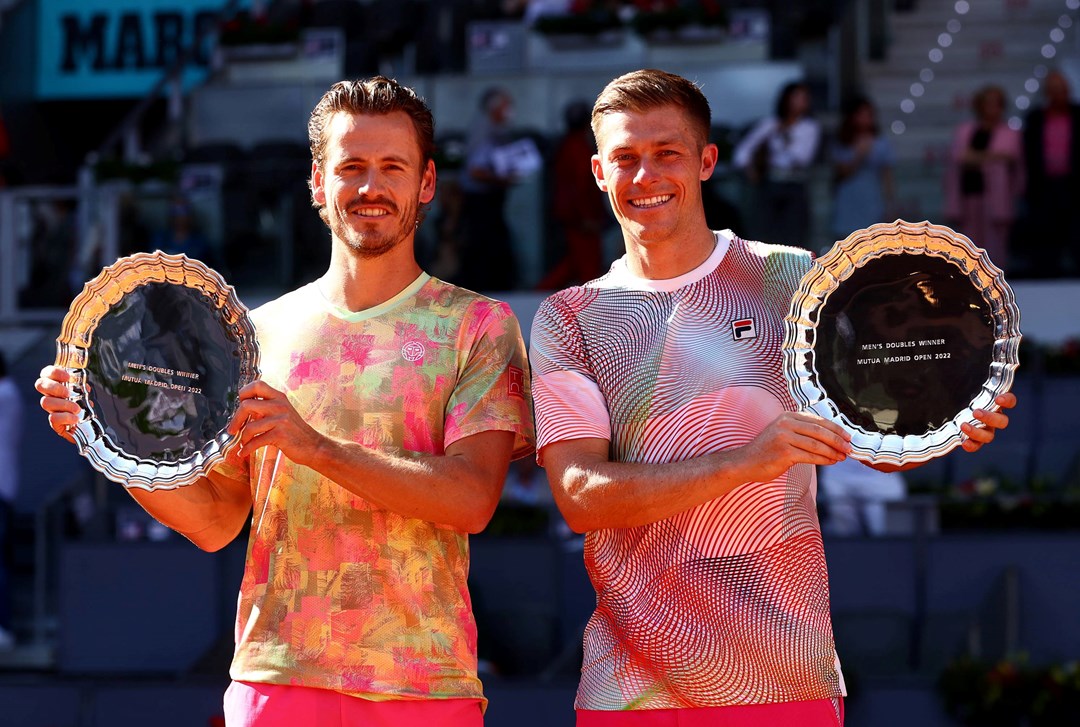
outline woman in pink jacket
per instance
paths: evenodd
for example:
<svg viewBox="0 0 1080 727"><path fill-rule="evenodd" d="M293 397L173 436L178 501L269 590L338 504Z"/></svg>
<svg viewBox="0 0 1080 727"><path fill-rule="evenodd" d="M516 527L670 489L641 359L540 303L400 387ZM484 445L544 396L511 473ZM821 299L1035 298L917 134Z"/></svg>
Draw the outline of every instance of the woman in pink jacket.
<svg viewBox="0 0 1080 727"><path fill-rule="evenodd" d="M1003 122L1006 101L1004 91L998 86L986 86L975 95L972 105L976 119L959 125L954 135L945 176L945 216L956 229L969 237L977 245L984 248L995 265L1005 268L1007 243L1010 227L1015 217L1017 200L1024 188L1024 179L1021 135Z"/></svg>

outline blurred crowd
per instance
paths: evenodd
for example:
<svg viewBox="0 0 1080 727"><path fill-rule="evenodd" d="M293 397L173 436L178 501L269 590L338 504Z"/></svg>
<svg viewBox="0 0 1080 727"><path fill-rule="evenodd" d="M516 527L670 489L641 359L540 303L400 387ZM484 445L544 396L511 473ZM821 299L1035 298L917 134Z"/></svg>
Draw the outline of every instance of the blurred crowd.
<svg viewBox="0 0 1080 727"><path fill-rule="evenodd" d="M1080 236L1077 218L1068 207L1080 191L1080 107L1071 101L1067 78L1058 71L1049 71L1043 83L1044 102L1030 111L1020 131L1005 121L1006 98L1002 87L990 83L972 94L971 119L957 125L947 151L942 177L942 220L986 250L992 262L1016 277L1062 277L1080 274ZM831 202L829 233L835 241L877 222L888 222L904 215L898 202L893 172L896 160L891 143L880 131L873 102L862 95L845 102L835 133L827 137L811 113L809 91L803 83L791 83L780 92L774 114L756 124L735 149L733 161L754 189L751 234L771 242L811 246L809 179L815 164L825 163L830 170Z"/></svg>
<svg viewBox="0 0 1080 727"><path fill-rule="evenodd" d="M942 146L940 218L898 195L897 156L889 135L882 132L873 100L861 95L844 100L834 120L824 124L814 112L810 86L794 81L777 90L773 112L744 129L714 128L714 140L721 146L721 163L703 193L711 227L730 228L744 238L805 247L819 253L855 231L900 218L944 223L967 236L1013 279L1080 276L1080 221L1071 208L1080 193L1080 106L1072 101L1067 76L1051 69L1041 83L1042 96L1017 129L1005 120L1006 96L1001 87L990 83L971 94L971 118L959 124ZM599 277L622 249L606 200L592 178L591 100L580 98L566 105L562 133L548 136L519 125L513 89L494 86L482 93L471 128L437 137L440 192L429 223L421 227L418 252L427 269L441 278L476 290L553 290ZM316 276L326 267L325 228L311 210L307 184L310 159L306 145L276 141L246 152L237 147L220 156L200 156L209 149L196 149L185 162L218 162L225 170L219 198L192 199L179 183L152 204L141 191L121 204L119 223L120 254L157 249L201 258L239 284L288 285ZM31 255L20 290L20 306L61 308L103 264L101 235L81 233L76 199L48 198L37 202L16 233ZM525 181L535 219L534 240L514 239L527 222L512 219L511 195ZM5 185L4 162L11 147L0 115L0 185ZM293 4L312 13L335 0Z"/></svg>

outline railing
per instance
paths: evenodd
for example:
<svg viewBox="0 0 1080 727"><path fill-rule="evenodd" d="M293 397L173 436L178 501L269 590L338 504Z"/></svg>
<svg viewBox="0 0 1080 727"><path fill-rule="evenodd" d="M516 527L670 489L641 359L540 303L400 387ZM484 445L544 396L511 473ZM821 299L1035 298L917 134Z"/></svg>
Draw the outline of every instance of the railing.
<svg viewBox="0 0 1080 727"><path fill-rule="evenodd" d="M20 187L0 191L0 323L54 322L58 320L83 282L100 266L101 261L115 259L117 251L117 195L107 186L96 186L88 183L77 187Z"/></svg>
<svg viewBox="0 0 1080 727"><path fill-rule="evenodd" d="M58 552L63 536L67 502L72 493L84 482L81 473L61 487L39 506L34 515L34 568L33 591L33 644L43 648L50 644L50 637L55 636L55 604L58 585L56 577Z"/></svg>
<svg viewBox="0 0 1080 727"><path fill-rule="evenodd" d="M87 165L91 166L101 159L109 156L117 146L122 144L124 161L135 162L141 154L141 141L138 137L143 117L157 99L167 91L169 100L167 124L178 124L182 118L183 98L180 77L181 73L196 54L196 50L209 34L216 31L216 23L201 27L196 33L190 44L182 48L172 63L148 92L109 135L96 150L88 155ZM239 0L226 0L218 14L219 20L229 17L239 6Z"/></svg>

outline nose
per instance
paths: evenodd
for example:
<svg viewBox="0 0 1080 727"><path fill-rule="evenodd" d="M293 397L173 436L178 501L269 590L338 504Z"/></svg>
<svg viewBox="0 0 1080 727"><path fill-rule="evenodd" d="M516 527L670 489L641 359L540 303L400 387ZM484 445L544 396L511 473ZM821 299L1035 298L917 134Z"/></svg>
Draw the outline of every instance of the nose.
<svg viewBox="0 0 1080 727"><path fill-rule="evenodd" d="M358 187L357 191L361 195L377 193L381 187L382 180L377 170L373 169L363 171L358 180Z"/></svg>
<svg viewBox="0 0 1080 727"><path fill-rule="evenodd" d="M633 179L635 184L643 184L656 178L654 166L650 157L646 156L642 156L639 161L639 164Z"/></svg>

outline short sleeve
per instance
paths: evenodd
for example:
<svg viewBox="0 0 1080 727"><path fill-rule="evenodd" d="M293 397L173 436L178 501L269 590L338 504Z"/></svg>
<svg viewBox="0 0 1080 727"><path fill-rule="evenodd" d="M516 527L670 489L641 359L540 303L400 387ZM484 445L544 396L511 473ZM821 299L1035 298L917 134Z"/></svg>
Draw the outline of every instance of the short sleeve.
<svg viewBox="0 0 1080 727"><path fill-rule="evenodd" d="M772 132L776 121L769 116L758 121L753 127L740 141L734 149L732 159L735 167L741 169L748 167L757 148Z"/></svg>
<svg viewBox="0 0 1080 727"><path fill-rule="evenodd" d="M486 431L509 431L516 434L513 457L520 458L532 453L535 443L535 436L531 405L528 361L518 321L507 304L493 301L480 301L472 305L462 326L460 345L464 361L457 383L447 402L444 435L444 447L460 439Z"/></svg>
<svg viewBox="0 0 1080 727"><path fill-rule="evenodd" d="M533 321L530 358L533 369L533 393L537 424L537 450L559 441L587 438L611 439L610 417L605 398L588 363L584 341L575 316L565 302L553 297L542 304Z"/></svg>

